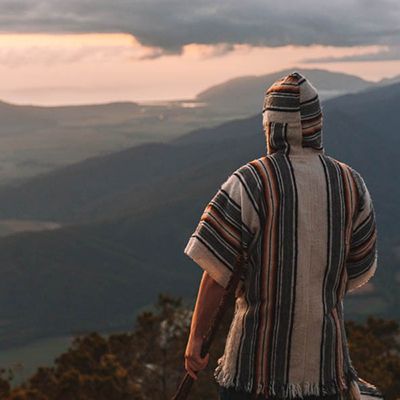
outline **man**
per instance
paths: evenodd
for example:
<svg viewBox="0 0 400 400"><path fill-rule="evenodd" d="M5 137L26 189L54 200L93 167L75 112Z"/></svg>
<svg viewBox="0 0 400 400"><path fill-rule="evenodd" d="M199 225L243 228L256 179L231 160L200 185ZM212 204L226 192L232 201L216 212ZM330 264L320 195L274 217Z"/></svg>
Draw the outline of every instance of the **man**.
<svg viewBox="0 0 400 400"><path fill-rule="evenodd" d="M199 223L183 251L204 270L192 322L191 331L185 355L185 368L196 379L196 372L207 366L208 356L200 358L202 337L224 291L235 264L236 255L244 249L248 249L250 259L245 276L241 277L239 293L236 298L235 311L226 342L224 354L219 359L214 374L223 399L272 398L288 398L360 399L360 380L351 360L344 326L343 299L345 294L363 285L374 275L377 265L377 233L374 208L369 191L359 172L326 154L322 139L322 110L316 89L301 73L296 71L276 81L266 90L262 113L268 153L243 165L230 175L204 210Z"/></svg>

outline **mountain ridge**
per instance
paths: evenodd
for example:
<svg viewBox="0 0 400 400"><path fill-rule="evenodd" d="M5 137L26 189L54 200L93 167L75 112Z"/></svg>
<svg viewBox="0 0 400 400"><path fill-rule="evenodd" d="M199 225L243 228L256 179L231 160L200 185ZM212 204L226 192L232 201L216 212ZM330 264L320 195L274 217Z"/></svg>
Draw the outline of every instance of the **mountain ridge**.
<svg viewBox="0 0 400 400"><path fill-rule="evenodd" d="M35 178L19 186L0 188L0 214L2 218L14 216L19 212L32 218L59 219L65 226L51 231L18 233L0 238L0 268L3 278L0 284L0 301L5 306L1 312L0 336L3 346L45 335L56 335L78 330L129 327L136 310L150 304L161 290L192 299L197 288L193 282L200 278L201 270L183 255L183 248L194 229L207 203L230 173L245 163L265 154L265 137L262 128L262 118L260 114L243 119L237 119L214 128L193 131L168 143L152 144L87 161L40 178ZM398 204L400 184L396 171L400 139L397 134L396 108L400 101L400 83L386 88L375 88L365 93L346 95L324 102L324 144L327 154L356 168L364 177L374 199L380 236L380 267L367 292L347 298L346 317L359 319L371 312L398 318L400 302L396 278L398 259L395 250L400 240L395 222L400 218Z"/></svg>

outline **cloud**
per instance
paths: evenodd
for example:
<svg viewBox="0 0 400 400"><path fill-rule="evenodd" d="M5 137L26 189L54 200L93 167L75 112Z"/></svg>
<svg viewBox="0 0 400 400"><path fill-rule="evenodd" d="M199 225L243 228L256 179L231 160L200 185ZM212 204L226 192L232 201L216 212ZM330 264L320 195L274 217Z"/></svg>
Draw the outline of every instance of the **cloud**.
<svg viewBox="0 0 400 400"><path fill-rule="evenodd" d="M299 0L295 3L290 0L282 0L278 2L270 0L252 0L245 2L238 0L228 0L217 2L213 0L79 0L0 0L0 27L3 32L47 32L51 33L106 32L122 32L132 34L143 45L154 48L146 57L150 58L168 54L181 54L184 46L192 43L219 46L215 56L232 50L234 44L248 44L254 46L283 46L288 44L305 46L315 44L338 46L380 45L391 46L400 46L400 2L396 0L338 0L323 3L319 0ZM398 51L394 51L391 56L399 59Z"/></svg>
<svg viewBox="0 0 400 400"><path fill-rule="evenodd" d="M400 60L400 46L394 46L390 46L386 49L377 52L361 54L357 54L338 57L325 57L307 58L300 60L300 62L307 63L328 63L345 62L376 61L387 61Z"/></svg>
<svg viewBox="0 0 400 400"><path fill-rule="evenodd" d="M132 36L125 34L94 34L66 35L60 34L56 35L42 34L11 34L0 36L0 63L2 67L23 67L27 65L46 65L67 64L79 62L95 62L108 63L116 60L141 59L149 55L155 49L138 46L137 43L133 43Z"/></svg>

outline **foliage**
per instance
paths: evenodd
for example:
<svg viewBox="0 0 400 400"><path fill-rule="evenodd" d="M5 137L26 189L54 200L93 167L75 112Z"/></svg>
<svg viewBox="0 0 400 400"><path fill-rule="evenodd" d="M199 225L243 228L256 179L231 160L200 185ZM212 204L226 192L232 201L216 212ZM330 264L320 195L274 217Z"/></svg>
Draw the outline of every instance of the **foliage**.
<svg viewBox="0 0 400 400"><path fill-rule="evenodd" d="M184 368L184 354L188 338L192 313L191 308L183 303L180 297L176 298L166 294L160 294L154 309L145 311L138 315L132 332L115 333L105 337L95 332L75 337L71 346L66 352L57 357L51 367L41 367L26 382L12 389L10 385L12 373L3 369L0 375L0 399L8 400L170 400L186 372ZM400 364L399 325L396 321L380 319L370 316L365 323L346 322L346 331L349 337L349 343L352 360L361 377L374 384L384 393L386 400L394 400L399 398ZM230 303L230 308L224 316L210 351L210 358L208 366L198 374L198 380L194 382L189 400L200 400L205 399L218 400L217 382L212 378L218 357L222 354L234 307Z"/></svg>
<svg viewBox="0 0 400 400"><path fill-rule="evenodd" d="M380 318L369 316L364 324L358 323L351 321L346 321L346 330L348 333L351 358L355 367L358 372L360 377L377 386L384 394L386 400L400 399L400 327L398 322L394 320L387 320Z"/></svg>
<svg viewBox="0 0 400 400"><path fill-rule="evenodd" d="M192 311L184 305L181 298L174 298L165 294L160 294L154 310L145 311L138 315L134 330L130 333L117 333L104 337L95 332L75 337L70 348L54 360L54 365L50 367L39 367L35 374L18 387L10 388L11 376L5 377L7 371L3 370L0 381L1 399L8 400L139 400L169 400L173 395L185 373L184 364L184 353L189 333ZM212 379L212 370L217 358L213 351L209 365L199 375L199 379L193 386L190 399L197 400L206 398L213 399L216 395L216 384ZM216 341L216 347L222 349L224 333ZM224 320L226 329L229 321L229 317Z"/></svg>

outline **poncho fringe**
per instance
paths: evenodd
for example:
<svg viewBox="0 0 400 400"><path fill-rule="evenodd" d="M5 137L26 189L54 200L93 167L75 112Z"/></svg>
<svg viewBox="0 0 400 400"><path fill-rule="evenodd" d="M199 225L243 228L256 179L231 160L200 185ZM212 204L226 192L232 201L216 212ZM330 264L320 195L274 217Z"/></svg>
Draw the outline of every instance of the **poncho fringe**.
<svg viewBox="0 0 400 400"><path fill-rule="evenodd" d="M350 393L350 389L358 387L357 382L359 378L357 371L350 366L349 370L344 374L346 385L345 391L341 390L336 379L331 380L325 383L306 382L298 383L292 383L282 384L281 382L271 381L268 385L259 383L254 393L253 388L253 382L242 382L240 379L235 381L233 375L223 369L223 364L219 363L214 372L214 376L218 384L226 388L234 388L239 391L244 391L258 395L262 394L267 398L270 396L276 396L289 399L303 397L312 395L323 396L338 394L345 399L351 399Z"/></svg>

